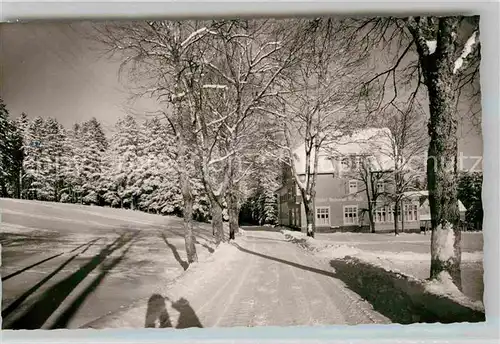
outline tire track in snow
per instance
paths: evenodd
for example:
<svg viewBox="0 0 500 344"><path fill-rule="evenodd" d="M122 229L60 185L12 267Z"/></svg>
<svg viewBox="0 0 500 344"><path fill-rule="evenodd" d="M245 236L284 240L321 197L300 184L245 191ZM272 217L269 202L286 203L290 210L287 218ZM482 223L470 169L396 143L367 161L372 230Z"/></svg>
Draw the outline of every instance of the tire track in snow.
<svg viewBox="0 0 500 344"><path fill-rule="evenodd" d="M298 309L307 310L307 313L308 316L304 322L298 324L304 325L307 324L307 320L309 320L309 322L314 318L314 314L312 311L311 304L309 303L304 291L304 288L299 285L300 289L296 292L300 294L299 295L298 299L300 300L298 303ZM291 273L293 277L293 279L296 283L303 284L304 279L302 278L298 278L296 273L295 272L295 268L289 265L288 268ZM299 314L305 314L306 312L302 312ZM296 290L298 289L294 289L292 286L292 289Z"/></svg>
<svg viewBox="0 0 500 344"><path fill-rule="evenodd" d="M221 322L228 317L235 322L241 318L242 314L248 318L248 314L246 311L250 304L246 303L244 307L240 304L235 306L235 300L240 294L243 286L248 279L249 273L254 267L255 263L255 257L250 257L249 261L242 274L235 274L238 276L236 284L231 286L230 289L229 295L221 308L223 310L213 325L215 327L220 327ZM254 242L251 249L255 250L256 243ZM220 291L227 289L227 285L225 288L221 288Z"/></svg>
<svg viewBox="0 0 500 344"><path fill-rule="evenodd" d="M319 290L326 296L326 301L327 305L319 304L321 311L312 313L317 317L319 314L323 314L324 317L331 318L332 314L334 314L335 324L346 324L347 322L344 316L339 308L335 302L331 298L329 293L325 289L319 278L316 273L310 271L312 279L308 279L309 283L312 283L317 287L312 289L316 292ZM307 266L311 266L310 262L306 263L298 256L296 246L291 251L293 256L300 265ZM315 320L319 323L323 322L320 320ZM331 322L328 323L331 324Z"/></svg>
<svg viewBox="0 0 500 344"><path fill-rule="evenodd" d="M330 277L314 274L313 278L316 284L324 293L329 301L330 304L333 304L343 318L346 324L362 324L373 323L377 324L384 323L391 323L387 320L382 315L377 313L366 300L362 299L359 295L349 291L343 282L333 277ZM309 266L313 263L318 266L318 263L313 255L308 256L310 259L309 265L302 260L299 256L295 256L302 265ZM328 292L325 288L324 284L329 284L335 287L336 293ZM340 299L337 300L332 299L333 295L334 295ZM349 302L341 300L342 296ZM301 252L305 256L305 253Z"/></svg>

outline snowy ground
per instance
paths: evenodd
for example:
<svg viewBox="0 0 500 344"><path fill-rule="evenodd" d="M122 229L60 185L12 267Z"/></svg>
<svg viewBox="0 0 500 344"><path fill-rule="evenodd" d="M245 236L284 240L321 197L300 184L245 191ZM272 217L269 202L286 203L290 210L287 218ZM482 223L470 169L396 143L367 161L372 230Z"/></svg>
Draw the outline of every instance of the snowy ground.
<svg viewBox="0 0 500 344"><path fill-rule="evenodd" d="M366 238L361 235L338 235L305 241L299 232L292 234L315 249L303 250L275 228L247 228L232 244L223 244L215 249L210 225L197 224L195 231L199 261L186 270L185 253L181 219L114 209L52 203L0 199L2 259L2 316L4 329L161 327L168 328L204 327L357 324L374 324L426 320L430 318L400 293L395 297L392 276L383 276L379 281L372 278L372 268L358 264L331 265L335 258L350 255L372 262L376 260L385 268L390 263L406 272L417 273L415 257L425 258L425 238L401 235L398 239L379 237L370 243L380 249L366 249ZM472 246L464 255L464 261L477 264L480 255ZM396 241L387 244L387 240L401 240L399 244L417 248L409 254L395 251ZM371 294L376 293L378 297L374 300Z"/></svg>
<svg viewBox="0 0 500 344"><path fill-rule="evenodd" d="M125 210L43 202L0 199L1 227L0 242L2 246L2 306L3 328L45 328L78 327L130 304L150 297L156 287L170 283L184 272L185 262L185 252L181 218L166 217ZM206 259L214 248L210 225L197 225L196 233L198 242L197 249L200 260Z"/></svg>
<svg viewBox="0 0 500 344"><path fill-rule="evenodd" d="M391 322L385 316L373 310L372 306L346 287L342 282L333 277L330 267L295 245L286 241L281 233L270 231L252 231L248 230L243 237L238 238L235 245L225 244L218 248L209 260L189 268L187 272L176 284L159 291L151 300L114 314L87 325L93 328L133 328L142 327L149 323L152 326L182 328L189 327L280 326L303 325L307 326L337 324L378 324ZM183 307L179 306L178 300L184 300Z"/></svg>
<svg viewBox="0 0 500 344"><path fill-rule="evenodd" d="M303 233L284 230L283 233L290 239L313 251L316 256L328 260L342 259L348 256L357 258L363 261L382 268L388 271L396 272L418 280L424 280L429 276L430 266L430 235L416 234L402 234L398 236L391 234L346 233L316 234L315 239L307 238ZM483 246L482 233L462 233L462 275L463 291L465 295L474 301L482 301L484 288L482 263L483 257ZM441 288L447 287L448 292L457 294L449 285L445 276ZM430 289L435 291L440 288L434 283L429 285Z"/></svg>

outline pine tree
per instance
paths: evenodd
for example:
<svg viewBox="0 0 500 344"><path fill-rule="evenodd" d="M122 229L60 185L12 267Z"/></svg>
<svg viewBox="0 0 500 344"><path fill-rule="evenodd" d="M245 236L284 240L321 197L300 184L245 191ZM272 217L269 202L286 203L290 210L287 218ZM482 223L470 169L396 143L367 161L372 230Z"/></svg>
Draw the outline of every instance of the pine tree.
<svg viewBox="0 0 500 344"><path fill-rule="evenodd" d="M14 170L12 177L14 186L16 190L15 194L17 198L23 198L24 191L23 184L23 180L25 176L25 172L23 166L25 156L24 149L26 142L27 134L27 130L29 122L27 115L23 113L15 120L14 125L16 129L14 144L15 153L15 163Z"/></svg>
<svg viewBox="0 0 500 344"><path fill-rule="evenodd" d="M140 143L139 128L134 117L127 114L124 118L119 119L115 126L116 131L111 139L110 148L105 157L107 166L106 175L103 181L103 188L108 191L103 195L106 202L114 206L133 208L137 206L138 200L140 195L139 191L134 184L137 181L139 173L138 159L140 156Z"/></svg>
<svg viewBox="0 0 500 344"><path fill-rule="evenodd" d="M44 184L45 176L43 169L44 131L44 121L41 117L37 117L29 121L24 142L24 146L25 158L23 162L23 170L25 171L25 175L23 179L23 189L25 190L27 199L43 199L43 193L41 190Z"/></svg>
<svg viewBox="0 0 500 344"><path fill-rule="evenodd" d="M108 147L108 143L101 124L96 118L93 118L81 124L79 136L78 152L79 160L78 162L81 182L82 203L88 204L103 205L104 201L103 195L105 191L101 189L100 184L103 172L102 167L104 153Z"/></svg>
<svg viewBox="0 0 500 344"><path fill-rule="evenodd" d="M63 176L63 186L61 190L60 201L70 203L82 203L82 181L80 173L80 166L82 166L82 155L81 128L80 124L74 124L71 129L66 131L63 156L61 163L61 173Z"/></svg>
<svg viewBox="0 0 500 344"><path fill-rule="evenodd" d="M0 197L5 197L9 196L8 188L11 177L12 167L14 163L14 149L13 134L15 130L9 118L9 113L2 99L0 97Z"/></svg>
<svg viewBox="0 0 500 344"><path fill-rule="evenodd" d="M63 160L65 149L64 145L65 141L65 131L61 124L54 118L48 118L45 122L45 131L43 156L43 160L45 164L45 177L44 184L42 191L46 200L55 201L59 201L61 189L63 188L63 169L60 167Z"/></svg>
<svg viewBox="0 0 500 344"><path fill-rule="evenodd" d="M178 178L175 163L174 138L166 126L162 123L158 117L153 118L142 123L140 134L140 163L136 172L136 180L134 185L139 198L139 209L146 211L151 211L157 213L167 214L180 213L182 206L182 201L178 184Z"/></svg>

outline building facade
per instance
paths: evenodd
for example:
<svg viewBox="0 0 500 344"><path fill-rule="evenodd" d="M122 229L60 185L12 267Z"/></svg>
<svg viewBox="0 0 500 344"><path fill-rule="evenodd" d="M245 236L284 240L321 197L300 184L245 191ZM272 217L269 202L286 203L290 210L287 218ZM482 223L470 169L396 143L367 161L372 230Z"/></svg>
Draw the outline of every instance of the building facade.
<svg viewBox="0 0 500 344"><path fill-rule="evenodd" d="M315 189L316 193L314 201L315 226L317 232L370 232L370 225L368 211L368 199L366 188L373 189L365 179L359 177L359 159L370 159L370 171L380 173L387 173L387 178L378 179L376 187L378 196L373 213L376 232L389 232L394 230L394 223L397 217L399 232L420 232L422 227L421 212L426 212L425 202L421 202L426 193L407 193L401 203L396 217L394 211L394 204L389 200L393 187L391 180L391 169L394 165L390 158L391 142L390 131L386 129L367 129L339 139L335 145L331 144L319 153L317 178ZM306 232L306 213L300 192L291 169L285 167L283 173L283 185L276 191L278 202L279 224L285 226ZM305 180L305 151L303 145L295 150L295 169L300 180ZM465 212L463 205L459 203L461 214ZM358 164L352 162L358 159Z"/></svg>

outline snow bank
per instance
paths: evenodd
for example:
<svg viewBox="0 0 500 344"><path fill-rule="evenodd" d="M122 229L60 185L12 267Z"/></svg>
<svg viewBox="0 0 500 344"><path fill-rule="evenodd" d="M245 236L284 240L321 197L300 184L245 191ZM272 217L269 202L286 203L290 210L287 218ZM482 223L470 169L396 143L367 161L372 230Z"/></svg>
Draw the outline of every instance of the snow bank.
<svg viewBox="0 0 500 344"><path fill-rule="evenodd" d="M484 307L482 302L478 301L474 301L469 298L462 293L453 282L451 276L446 272L441 272L436 280L430 280L425 283L425 289L426 291L435 295L447 297L451 299L455 302L464 306L480 312L485 312Z"/></svg>
<svg viewBox="0 0 500 344"><path fill-rule="evenodd" d="M240 236L244 236L246 235L246 231L240 227L238 230L238 234L236 235Z"/></svg>
<svg viewBox="0 0 500 344"><path fill-rule="evenodd" d="M415 282L424 283L423 280L415 276L423 265L428 264L431 258L430 253L400 252L370 251L344 244L334 244L307 237L304 233L282 230L282 232L288 241L296 243L311 251L315 252L316 256L329 260L345 260L356 259L367 264L384 269L385 271L401 275ZM461 292L458 289L451 281L451 277L443 275L436 281L425 282L425 287L427 291L440 296L445 296L451 299L455 302L471 309L484 312L484 305L479 301L473 301ZM452 252L454 240L453 231L443 231L443 234L448 234L441 236L440 240L444 240L447 249L440 252L440 257L445 257ZM481 262L483 259L483 252L478 251L474 252L462 252L462 262Z"/></svg>
<svg viewBox="0 0 500 344"><path fill-rule="evenodd" d="M327 244L321 241L308 236L304 233L296 231L284 230L279 231L285 236L285 239L302 247L306 249L314 251L318 251L325 248Z"/></svg>
<svg viewBox="0 0 500 344"><path fill-rule="evenodd" d="M333 260L331 264L335 271L336 276L350 288L363 298L373 304L379 312L389 317L395 322L403 324L409 324L417 322L432 323L485 322L485 314L482 305L478 302L473 302L459 292L453 285L450 278L437 282L429 282L422 279L413 278L400 273L388 271L374 264L365 262L357 258L348 257L344 259Z"/></svg>
<svg viewBox="0 0 500 344"><path fill-rule="evenodd" d="M311 251L315 251L320 257L335 259L341 259L347 256L354 256L359 258L368 262L378 261L382 259L390 261L402 261L406 262L425 261L430 260L430 253L422 253L399 251L401 252L383 251L367 251L350 245L346 242L341 244L335 244L331 242L320 240L306 236L306 234L301 232L286 230L281 230L287 240L298 244ZM479 251L475 252L462 252L462 261L473 262L478 262L483 260L483 252ZM446 238L453 243L453 238ZM351 242L353 244L359 242Z"/></svg>
<svg viewBox="0 0 500 344"><path fill-rule="evenodd" d="M340 259L349 256L355 256L368 261L372 261L382 259L393 261L410 262L427 261L431 259L430 254L423 253L407 252L402 251L398 252L372 251L365 251L358 248L346 245L327 245L327 246L317 250L318 254L326 258L333 258ZM479 262L483 260L483 252L462 252L462 261L467 262Z"/></svg>

